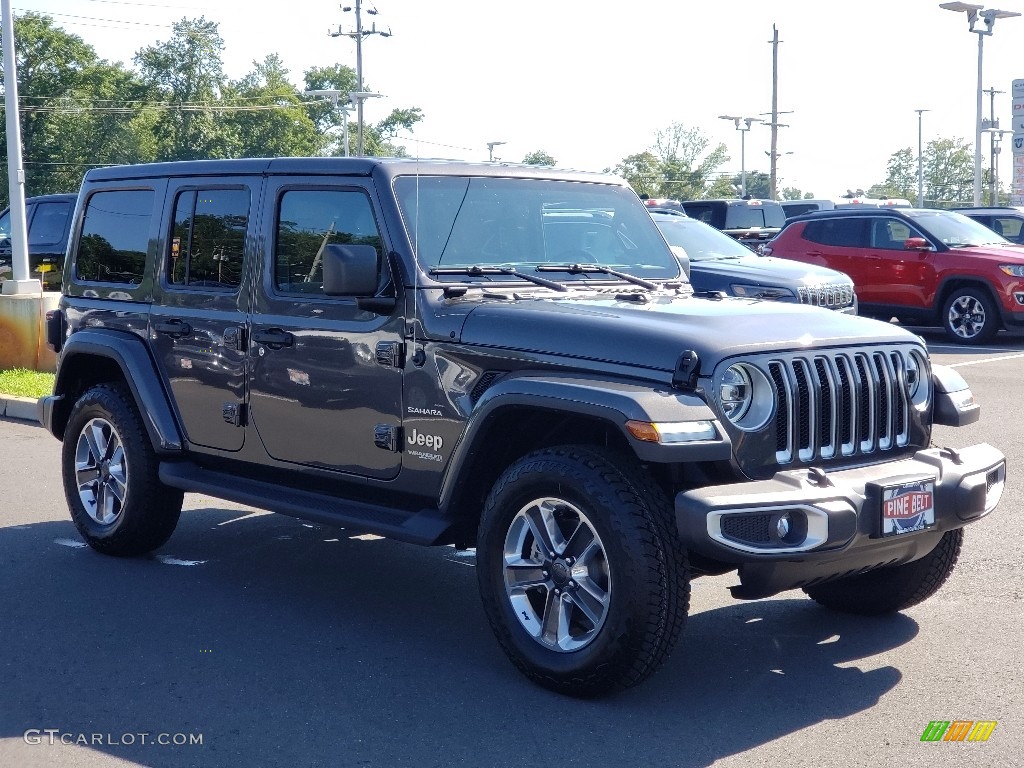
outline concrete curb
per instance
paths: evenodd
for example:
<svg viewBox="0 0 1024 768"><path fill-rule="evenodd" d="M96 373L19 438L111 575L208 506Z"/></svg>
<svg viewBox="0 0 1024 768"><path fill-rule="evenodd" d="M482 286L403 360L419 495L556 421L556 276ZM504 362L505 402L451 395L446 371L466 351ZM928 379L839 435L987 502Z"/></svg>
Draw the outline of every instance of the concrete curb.
<svg viewBox="0 0 1024 768"><path fill-rule="evenodd" d="M0 395L0 416L8 418L21 420L39 424L39 417L38 413L37 400L29 398L4 395Z"/></svg>

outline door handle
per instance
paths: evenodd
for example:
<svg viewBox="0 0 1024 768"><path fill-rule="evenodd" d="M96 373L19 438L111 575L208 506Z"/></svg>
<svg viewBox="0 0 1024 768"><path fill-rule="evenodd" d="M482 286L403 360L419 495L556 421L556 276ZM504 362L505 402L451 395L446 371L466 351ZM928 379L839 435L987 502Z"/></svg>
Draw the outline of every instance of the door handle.
<svg viewBox="0 0 1024 768"><path fill-rule="evenodd" d="M157 332L167 334L173 337L177 337L189 335L192 330L189 324L179 319L173 319L165 321L157 321L152 324L153 329Z"/></svg>
<svg viewBox="0 0 1024 768"><path fill-rule="evenodd" d="M255 343L266 344L269 346L291 346L294 342L294 338L292 334L281 329L277 328L271 328L266 330L253 332L252 339Z"/></svg>

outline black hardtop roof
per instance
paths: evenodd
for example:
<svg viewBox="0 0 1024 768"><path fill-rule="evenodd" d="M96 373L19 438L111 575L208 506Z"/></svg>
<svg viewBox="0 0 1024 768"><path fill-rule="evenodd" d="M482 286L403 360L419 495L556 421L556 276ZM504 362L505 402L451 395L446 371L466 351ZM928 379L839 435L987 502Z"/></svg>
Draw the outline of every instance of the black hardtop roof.
<svg viewBox="0 0 1024 768"><path fill-rule="evenodd" d="M212 176L265 174L270 175L326 175L367 176L381 174L388 178L405 175L464 175L502 177L541 178L559 180L600 182L626 185L625 181L613 175L583 171L568 170L534 165L413 158L342 157L280 157L181 161L115 166L92 169L87 172L84 183L102 181L140 179L159 177Z"/></svg>
<svg viewBox="0 0 1024 768"><path fill-rule="evenodd" d="M55 193L53 194L39 195L25 198L25 205L43 202L74 202L77 198L77 193ZM1 210L0 214L9 210L9 206Z"/></svg>

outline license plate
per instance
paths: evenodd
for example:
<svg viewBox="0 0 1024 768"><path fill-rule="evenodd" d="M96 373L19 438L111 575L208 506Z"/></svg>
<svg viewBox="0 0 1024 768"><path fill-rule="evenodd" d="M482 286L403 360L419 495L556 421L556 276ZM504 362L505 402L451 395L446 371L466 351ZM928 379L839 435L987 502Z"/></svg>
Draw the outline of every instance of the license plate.
<svg viewBox="0 0 1024 768"><path fill-rule="evenodd" d="M934 494L934 480L907 483L883 488L882 498L882 536L890 536L904 534L931 528L935 523Z"/></svg>

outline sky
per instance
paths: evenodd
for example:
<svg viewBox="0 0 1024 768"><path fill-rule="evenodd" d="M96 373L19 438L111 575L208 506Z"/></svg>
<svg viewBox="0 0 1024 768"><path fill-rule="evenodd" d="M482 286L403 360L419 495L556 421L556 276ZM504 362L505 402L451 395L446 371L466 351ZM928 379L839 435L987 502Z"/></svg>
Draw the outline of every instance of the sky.
<svg viewBox="0 0 1024 768"><path fill-rule="evenodd" d="M597 0L363 0L364 21L392 34L367 36L362 45L364 87L385 97L366 101L366 121L377 122L395 108L420 107L425 119L400 141L412 156L487 160L489 142L506 142L493 148L495 158L516 162L541 149L563 167L599 171L652 147L657 133L675 123L699 130L714 145L725 143L730 158L720 171L741 172L741 135L723 115L771 118L773 25L779 30L778 87L779 133L778 184L829 198L883 181L891 154L906 147L917 153L919 127L923 140L961 138L973 147L978 79L978 35L969 33L966 14L941 9L937 0L650 0L643 2ZM310 66L356 65L355 41L328 33L353 31L355 14L328 0L291 0L285 3L221 0L206 6L196 0L10 0L15 14L31 11L52 15L58 26L86 40L102 58L130 65L137 49L169 39L173 21L201 16L219 24L227 76L239 79L272 52L279 54L297 87ZM1024 17L998 19L992 36L984 38L983 89L995 88L995 114L1004 130L1011 128L1011 83L1024 73ZM745 171L769 171L770 129L756 123L745 135ZM1012 142L1007 135L999 161L1000 179L1008 183L1012 172ZM1024 0L999 0L998 9L1024 13ZM985 93L983 115L989 117L991 97ZM989 142L986 134L982 145L987 166Z"/></svg>

